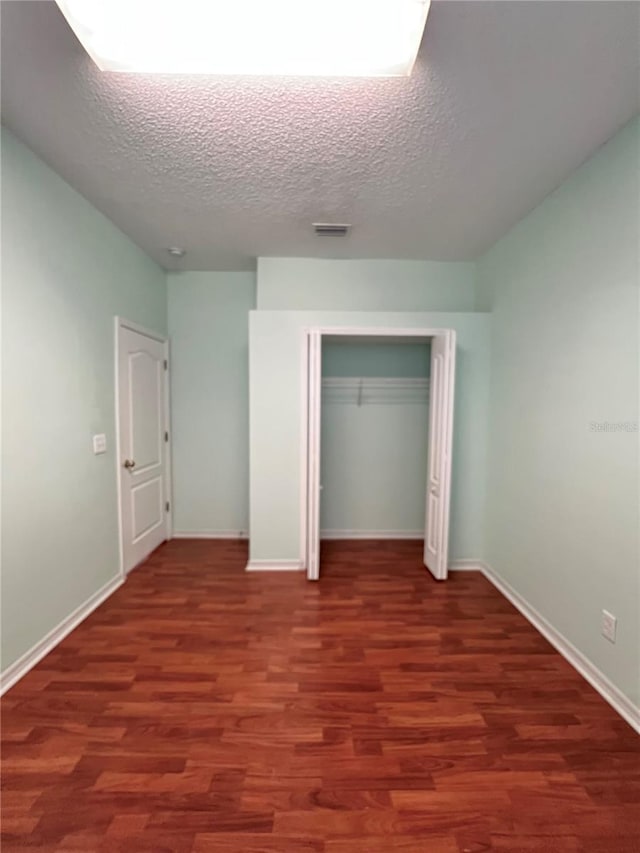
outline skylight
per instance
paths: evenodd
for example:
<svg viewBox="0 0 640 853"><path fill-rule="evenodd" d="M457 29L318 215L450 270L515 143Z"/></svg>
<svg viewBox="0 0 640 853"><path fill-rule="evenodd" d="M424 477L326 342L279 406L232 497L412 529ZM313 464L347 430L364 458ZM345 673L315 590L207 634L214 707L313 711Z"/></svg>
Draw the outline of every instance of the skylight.
<svg viewBox="0 0 640 853"><path fill-rule="evenodd" d="M105 71L176 74L335 76L407 76L411 73L427 19L430 0L55 0L81 43L100 69Z"/></svg>

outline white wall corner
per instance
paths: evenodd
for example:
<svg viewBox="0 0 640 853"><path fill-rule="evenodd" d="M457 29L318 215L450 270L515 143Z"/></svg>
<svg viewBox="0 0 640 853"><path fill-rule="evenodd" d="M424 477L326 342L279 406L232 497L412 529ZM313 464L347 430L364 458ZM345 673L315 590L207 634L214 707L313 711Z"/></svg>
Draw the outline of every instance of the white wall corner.
<svg viewBox="0 0 640 853"><path fill-rule="evenodd" d="M602 671L598 668L555 628L505 580L487 564L479 562L478 565L485 576L550 643L571 665L636 732L640 734L640 708L636 705L617 687L612 683Z"/></svg>
<svg viewBox="0 0 640 853"><path fill-rule="evenodd" d="M63 620L37 643L17 660L6 668L0 675L0 696L8 690L23 677L83 621L121 586L127 578L118 575L103 586Z"/></svg>

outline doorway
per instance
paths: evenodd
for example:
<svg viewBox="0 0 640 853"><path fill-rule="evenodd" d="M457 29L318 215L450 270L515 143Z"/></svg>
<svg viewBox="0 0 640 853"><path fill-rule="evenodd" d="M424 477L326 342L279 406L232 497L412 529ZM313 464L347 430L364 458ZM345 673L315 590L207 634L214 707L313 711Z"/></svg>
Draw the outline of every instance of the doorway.
<svg viewBox="0 0 640 853"><path fill-rule="evenodd" d="M116 318L116 419L121 571L124 575L139 564L159 545L171 536L170 509L169 401L168 386L168 340L122 318Z"/></svg>
<svg viewBox="0 0 640 853"><path fill-rule="evenodd" d="M425 476L426 484L424 523L424 564L437 580L446 579L448 554L455 363L455 331L446 329L350 328L305 329L303 355L306 362L304 393L306 400L304 429L306 436L303 493L305 497L305 513L304 526L306 569L309 580L318 580L320 576L320 510L321 506L322 356L323 341L354 340L382 342L430 343L430 377L428 385L429 413L423 428L429 437Z"/></svg>
<svg viewBox="0 0 640 853"><path fill-rule="evenodd" d="M428 432L428 383L430 364L430 343L411 339L379 339L322 336L321 465L320 527L323 559L326 540L368 539L373 540L423 539L425 512L425 473L427 469Z"/></svg>

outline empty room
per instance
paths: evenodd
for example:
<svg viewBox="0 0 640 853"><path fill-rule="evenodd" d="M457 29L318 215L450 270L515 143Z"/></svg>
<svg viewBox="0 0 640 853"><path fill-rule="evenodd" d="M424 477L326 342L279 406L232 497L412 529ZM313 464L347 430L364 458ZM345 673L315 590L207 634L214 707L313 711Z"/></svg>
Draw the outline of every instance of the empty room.
<svg viewBox="0 0 640 853"><path fill-rule="evenodd" d="M638 853L640 837L640 3L614 0L244 0L0 0L1 164L1 850L67 853Z"/></svg>

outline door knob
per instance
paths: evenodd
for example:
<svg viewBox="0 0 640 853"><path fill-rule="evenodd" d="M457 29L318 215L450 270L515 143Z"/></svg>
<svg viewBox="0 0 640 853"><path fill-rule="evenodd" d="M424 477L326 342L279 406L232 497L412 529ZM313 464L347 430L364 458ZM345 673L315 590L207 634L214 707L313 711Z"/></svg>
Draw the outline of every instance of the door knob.
<svg viewBox="0 0 640 853"><path fill-rule="evenodd" d="M124 467L129 470L133 469L135 466L135 462L136 461L128 459L124 461Z"/></svg>

